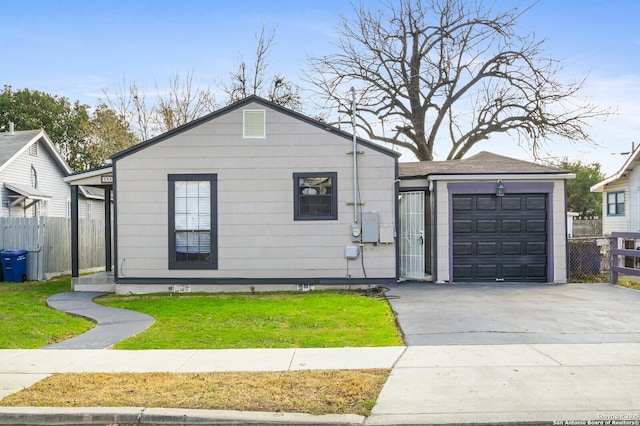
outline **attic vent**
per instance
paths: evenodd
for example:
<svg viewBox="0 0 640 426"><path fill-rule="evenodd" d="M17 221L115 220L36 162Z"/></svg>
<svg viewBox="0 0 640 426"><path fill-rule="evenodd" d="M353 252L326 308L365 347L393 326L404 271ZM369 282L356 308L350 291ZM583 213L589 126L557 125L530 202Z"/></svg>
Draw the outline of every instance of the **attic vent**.
<svg viewBox="0 0 640 426"><path fill-rule="evenodd" d="M29 154L32 156L37 156L38 154L38 148L37 143L33 143L29 148Z"/></svg>
<svg viewBox="0 0 640 426"><path fill-rule="evenodd" d="M266 127L265 110L244 110L243 137L246 138L266 138Z"/></svg>

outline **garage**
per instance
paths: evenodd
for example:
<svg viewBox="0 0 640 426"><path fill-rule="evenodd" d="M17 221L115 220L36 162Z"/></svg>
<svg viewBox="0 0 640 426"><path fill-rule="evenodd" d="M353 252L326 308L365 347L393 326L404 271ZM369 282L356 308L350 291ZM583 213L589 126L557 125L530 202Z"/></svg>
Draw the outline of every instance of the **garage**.
<svg viewBox="0 0 640 426"><path fill-rule="evenodd" d="M452 196L453 251L453 279L458 282L498 281L531 282L547 282L548 243L547 236L547 194L511 194L503 196L492 194L466 194Z"/></svg>
<svg viewBox="0 0 640 426"><path fill-rule="evenodd" d="M409 203L399 216L400 230L409 229L408 233L400 232L399 275L403 281L432 281L438 283L566 283L568 278L568 261L566 195L566 181L575 177L571 172L542 164L532 163L487 152L481 152L466 159L409 163L400 163L399 176L400 205L412 194L424 194L424 207L414 209ZM412 275L407 273L417 256L424 256L424 267ZM417 230L417 238L411 239L413 230Z"/></svg>

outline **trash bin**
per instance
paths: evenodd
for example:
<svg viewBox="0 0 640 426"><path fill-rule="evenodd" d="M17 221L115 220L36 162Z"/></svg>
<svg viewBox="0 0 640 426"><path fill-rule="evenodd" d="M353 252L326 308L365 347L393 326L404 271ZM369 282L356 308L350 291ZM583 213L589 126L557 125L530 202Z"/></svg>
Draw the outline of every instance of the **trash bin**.
<svg viewBox="0 0 640 426"><path fill-rule="evenodd" d="M27 250L4 250L0 255L1 264L5 282L24 282L27 280L26 269L26 258Z"/></svg>
<svg viewBox="0 0 640 426"><path fill-rule="evenodd" d="M4 281L4 277L2 264L0 260L0 282L2 282ZM4 249L0 249L0 257L1 255Z"/></svg>

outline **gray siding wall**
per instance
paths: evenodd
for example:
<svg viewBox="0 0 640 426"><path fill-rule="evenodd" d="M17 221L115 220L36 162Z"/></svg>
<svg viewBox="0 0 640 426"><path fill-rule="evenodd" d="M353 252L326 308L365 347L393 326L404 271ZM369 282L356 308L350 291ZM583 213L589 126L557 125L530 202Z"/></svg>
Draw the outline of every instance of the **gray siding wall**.
<svg viewBox="0 0 640 426"><path fill-rule="evenodd" d="M360 259L347 261L344 248L351 244L351 224L353 220L353 206L345 204L353 201L353 180L351 141L272 110L266 109L266 139L242 139L243 110L238 109L117 161L115 178L117 187L117 254L118 276L130 278L310 278L361 278L365 276ZM168 211L167 176L174 173L216 173L218 180L218 270L168 270ZM379 212L380 224L395 224L394 197L395 159L374 150L360 146L366 153L359 156L360 196L364 212ZM294 221L293 172L336 172L338 177L338 221ZM364 249L364 262L367 277L395 277L395 244L367 245ZM264 109L261 105L250 105L243 109Z"/></svg>
<svg viewBox="0 0 640 426"><path fill-rule="evenodd" d="M39 207L32 206L25 211L20 205L8 210L9 192L2 184L1 193L2 200L0 211L0 216L7 217L32 217L42 215L57 217L67 217L67 201L70 195L69 186L62 179L66 176L49 151L43 146L41 142L37 140L38 148L37 156L31 155L28 149L7 166L0 174L0 183L8 182L33 187L31 166L33 165L37 173L38 183L38 190L44 192L53 197L49 202L49 206L46 212L42 207L42 203L38 203Z"/></svg>

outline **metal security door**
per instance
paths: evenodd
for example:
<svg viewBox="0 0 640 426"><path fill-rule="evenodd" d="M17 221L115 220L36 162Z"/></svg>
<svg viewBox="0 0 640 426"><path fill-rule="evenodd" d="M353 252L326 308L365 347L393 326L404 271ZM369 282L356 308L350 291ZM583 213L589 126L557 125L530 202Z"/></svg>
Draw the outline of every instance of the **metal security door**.
<svg viewBox="0 0 640 426"><path fill-rule="evenodd" d="M425 235L424 231L425 221L425 191L416 191L414 192L404 192L400 193L400 274L402 278L415 279L423 279L425 275Z"/></svg>

